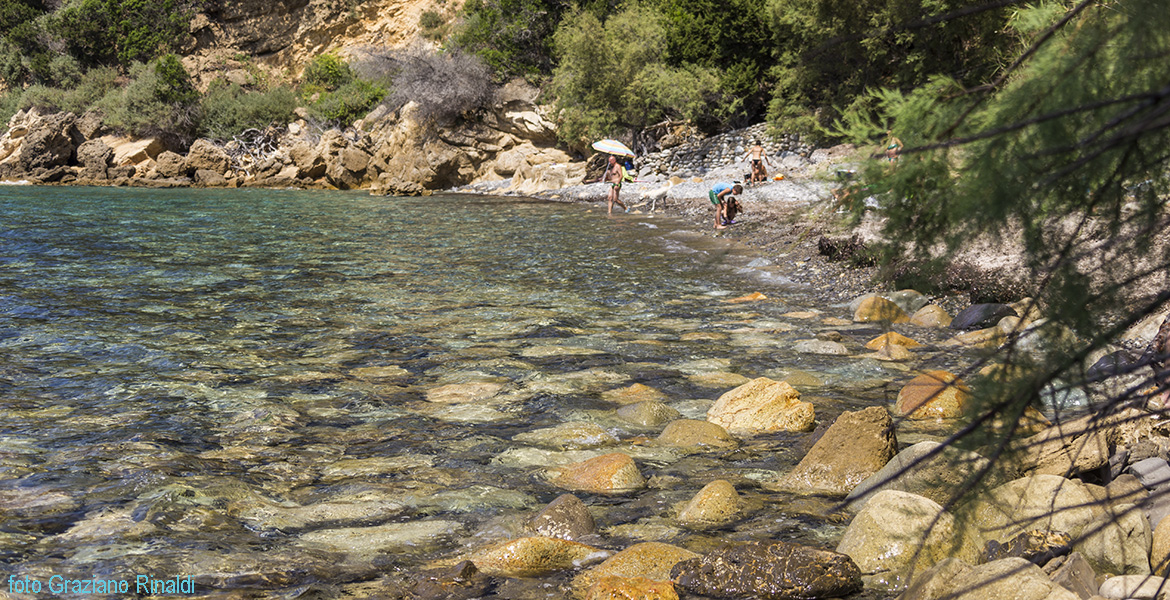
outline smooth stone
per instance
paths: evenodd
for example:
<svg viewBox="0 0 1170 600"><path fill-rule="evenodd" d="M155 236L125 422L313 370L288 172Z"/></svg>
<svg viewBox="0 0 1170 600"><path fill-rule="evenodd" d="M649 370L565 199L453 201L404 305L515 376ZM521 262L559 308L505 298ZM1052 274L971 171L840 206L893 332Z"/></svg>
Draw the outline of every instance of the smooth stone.
<svg viewBox="0 0 1170 600"><path fill-rule="evenodd" d="M739 509L740 500L737 492L732 484L725 480L715 480L703 487L681 510L678 516L678 520L684 523L697 525L718 524L726 523L733 520Z"/></svg>
<svg viewBox="0 0 1170 600"><path fill-rule="evenodd" d="M585 356L603 354L606 352L589 348L574 346L543 345L541 346L533 346L522 349L519 354L525 358L545 358L557 356Z"/></svg>
<svg viewBox="0 0 1170 600"><path fill-rule="evenodd" d="M571 540L575 540L596 533L595 523L585 504L578 498L571 494L562 494L543 509L529 521L529 525L533 531L542 536Z"/></svg>
<svg viewBox="0 0 1170 600"><path fill-rule="evenodd" d="M640 383L636 383L627 387L607 391L602 393L602 399L611 402L624 405L650 401L665 402L668 398L665 394L653 388Z"/></svg>
<svg viewBox="0 0 1170 600"><path fill-rule="evenodd" d="M997 327L991 327L991 328L969 331L956 335L940 345L947 347L986 348L991 349L997 348L1003 344L1006 340L1005 334Z"/></svg>
<svg viewBox="0 0 1170 600"><path fill-rule="evenodd" d="M507 577L535 577L544 576L561 571L579 568L600 562L611 556L611 552L570 540L540 536L533 536L504 541L475 551L466 557L485 575Z"/></svg>
<svg viewBox="0 0 1170 600"><path fill-rule="evenodd" d="M961 311L953 318L950 325L951 329L968 330L983 329L995 326L1001 319L1008 316L1020 317L1009 304L985 303L972 305Z"/></svg>
<svg viewBox="0 0 1170 600"><path fill-rule="evenodd" d="M657 439L658 443L666 446L684 448L707 447L718 449L730 449L738 446L738 441L725 429L719 425L706 421L686 419L679 419L669 423Z"/></svg>
<svg viewBox="0 0 1170 600"><path fill-rule="evenodd" d="M328 550L361 555L365 554L386 553L427 546L454 537L462 528L462 524L452 521L436 520L393 523L376 526L317 530L302 534L298 538L299 543L306 546L321 547Z"/></svg>
<svg viewBox="0 0 1170 600"><path fill-rule="evenodd" d="M642 577L652 581L671 581L671 569L681 561L698 558L699 554L673 545L657 542L643 542L629 547L615 554L600 564L578 575L572 582L575 597L582 597L603 576L614 576L631 578Z"/></svg>
<svg viewBox="0 0 1170 600"><path fill-rule="evenodd" d="M923 327L934 328L944 328L949 327L953 319L946 310L939 306L931 304L929 304L914 312L910 319L910 324Z"/></svg>
<svg viewBox="0 0 1170 600"><path fill-rule="evenodd" d="M862 590L861 574L856 564L846 555L797 544L782 542L749 542L719 549L697 558L680 562L671 569L672 581L688 592L704 596L740 598L757 598L763 600L790 600L796 598L827 598L844 596Z"/></svg>
<svg viewBox="0 0 1170 600"><path fill-rule="evenodd" d="M813 428L815 415L813 405L799 400L799 393L788 384L761 377L723 394L708 411L707 420L720 425L734 435L776 431L808 431Z"/></svg>
<svg viewBox="0 0 1170 600"><path fill-rule="evenodd" d="M959 556L973 562L979 559L978 547L973 546L961 547L961 538L956 535L953 516L943 510L941 505L924 497L893 490L885 490L874 495L849 525L836 548L837 552L850 556L864 574L867 587L890 592L905 589L913 579L940 561L953 556Z"/></svg>
<svg viewBox="0 0 1170 600"><path fill-rule="evenodd" d="M967 535L980 535L979 546L990 540L1004 542L1029 530L1048 530L1066 532L1075 539L1083 533L1087 525L1095 520L1100 509L1095 499L1083 483L1053 475L1036 475L1015 480L980 495L961 507L956 516Z"/></svg>
<svg viewBox="0 0 1170 600"><path fill-rule="evenodd" d="M910 360L915 357L914 353L909 350L905 347L897 345L888 345L875 352L859 356L856 358L871 358L875 360L898 362Z"/></svg>
<svg viewBox="0 0 1170 600"><path fill-rule="evenodd" d="M602 577L587 591L586 600L675 600L679 598L672 582L668 581L656 581L641 577L630 578L607 575Z"/></svg>
<svg viewBox="0 0 1170 600"><path fill-rule="evenodd" d="M632 423L646 427L655 427L676 419L681 415L678 411L660 402L649 401L626 405L617 410L617 415L621 418Z"/></svg>
<svg viewBox="0 0 1170 600"><path fill-rule="evenodd" d="M1022 558L1038 566L1044 566L1051 560L1069 554L1072 546L1071 536L1063 532L1039 530L1032 530L1020 534L1014 538L1002 544L993 540L986 543L983 562L990 562L1013 557Z"/></svg>
<svg viewBox="0 0 1170 600"><path fill-rule="evenodd" d="M807 354L834 355L846 356L850 354L848 350L842 343L825 340L815 340L799 340L793 344L792 349L795 352Z"/></svg>
<svg viewBox="0 0 1170 600"><path fill-rule="evenodd" d="M1142 511L1132 504L1112 507L1085 526L1083 536L1076 541L1073 548L1082 554L1096 572L1118 575L1145 575L1150 573L1150 552L1152 535L1149 522Z"/></svg>
<svg viewBox="0 0 1170 600"><path fill-rule="evenodd" d="M1152 544L1150 559L1153 574L1164 577L1170 574L1170 520L1162 519L1154 528L1152 534Z"/></svg>
<svg viewBox="0 0 1170 600"><path fill-rule="evenodd" d="M924 441L905 448L879 470L856 486L847 496L848 508L855 511L863 507L871 496L881 490L898 490L926 497L940 504L946 504L950 502L955 491L964 487L970 478L984 472L991 461L975 453L949 446L941 448L942 444L931 441ZM985 472L975 489L985 489L1006 483L1002 468L995 468Z"/></svg>
<svg viewBox="0 0 1170 600"><path fill-rule="evenodd" d="M1170 482L1170 465L1165 459L1158 457L1151 457L1137 462L1131 465L1127 471L1137 477L1143 486L1148 489L1153 489L1164 485Z"/></svg>
<svg viewBox="0 0 1170 600"><path fill-rule="evenodd" d="M865 348L872 350L880 350L892 345L908 348L920 347L921 344L912 339L895 332L887 332L872 339L865 344Z"/></svg>
<svg viewBox="0 0 1170 600"><path fill-rule="evenodd" d="M1095 573L1083 556L1078 553L1074 552L1068 556L1053 570L1045 566L1044 570L1050 572L1050 580L1073 592L1082 600L1096 595L1099 588Z"/></svg>
<svg viewBox="0 0 1170 600"><path fill-rule="evenodd" d="M584 422L566 422L553 427L520 433L512 437L513 441L553 448L570 449L584 449L616 444L619 440L600 426L594 423Z"/></svg>
<svg viewBox="0 0 1170 600"><path fill-rule="evenodd" d="M861 482L875 473L890 461L896 454L897 442L889 413L885 408L875 406L859 411L842 413L825 432L796 467L777 482L779 488L801 492L817 492L843 496L849 493Z"/></svg>
<svg viewBox="0 0 1170 600"><path fill-rule="evenodd" d="M909 316L895 303L879 296L872 296L863 300L853 312L853 322L879 322L902 323L909 321Z"/></svg>
<svg viewBox="0 0 1170 600"><path fill-rule="evenodd" d="M599 493L623 493L638 490L645 486L645 480L631 457L620 453L611 453L562 467L552 479L553 484L571 491Z"/></svg>
<svg viewBox="0 0 1170 600"><path fill-rule="evenodd" d="M1170 591L1170 583L1165 578L1147 575L1124 575L1107 578L1101 585L1098 592L1102 596L1111 600L1124 600L1128 599L1139 600L1162 598L1168 589Z"/></svg>
<svg viewBox="0 0 1170 600"><path fill-rule="evenodd" d="M962 415L965 404L971 396L964 382L949 372L936 370L915 377L900 390L895 405L896 414L912 419L947 419L956 418Z"/></svg>
<svg viewBox="0 0 1170 600"><path fill-rule="evenodd" d="M755 292L735 298L723 300L724 303L733 304L737 304L755 302L765 300L769 297L759 292Z"/></svg>

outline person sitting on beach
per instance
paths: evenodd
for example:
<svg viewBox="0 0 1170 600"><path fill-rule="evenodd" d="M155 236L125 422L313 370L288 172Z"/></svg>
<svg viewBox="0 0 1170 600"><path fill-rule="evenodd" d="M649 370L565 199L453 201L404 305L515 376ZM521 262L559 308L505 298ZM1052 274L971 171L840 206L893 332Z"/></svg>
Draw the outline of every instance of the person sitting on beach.
<svg viewBox="0 0 1170 600"><path fill-rule="evenodd" d="M630 209L619 199L619 195L624 176L625 169L620 165L615 157L611 155L608 160L607 168L599 181L604 181L609 183L610 187L607 198L608 206L608 214L612 215L612 210L615 203L619 205L628 213Z"/></svg>
<svg viewBox="0 0 1170 600"><path fill-rule="evenodd" d="M716 208L714 224L715 229L725 229L728 224L734 223L728 216L728 207L736 200L732 195L742 194L743 188L739 183L733 184L720 182L716 184L709 192L709 198L711 202Z"/></svg>
<svg viewBox="0 0 1170 600"><path fill-rule="evenodd" d="M765 161L769 167L771 164L767 156L766 150L755 140L753 145L745 156L745 158L750 160L751 166L751 183L767 181L767 170L764 165Z"/></svg>

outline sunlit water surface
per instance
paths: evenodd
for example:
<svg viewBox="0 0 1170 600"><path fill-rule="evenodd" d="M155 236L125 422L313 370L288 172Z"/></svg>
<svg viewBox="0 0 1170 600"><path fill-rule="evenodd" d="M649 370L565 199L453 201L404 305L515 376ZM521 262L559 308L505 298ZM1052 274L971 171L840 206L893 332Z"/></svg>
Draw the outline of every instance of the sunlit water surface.
<svg viewBox="0 0 1170 600"><path fill-rule="evenodd" d="M650 486L641 492L613 497L578 494L592 507L600 531L595 544L615 550L639 541L665 541L702 552L728 540L783 539L832 547L844 527L825 505L771 493L763 486L807 451L808 433L753 437L736 451L686 452L650 444L662 427L640 427L618 417L608 391L644 383L684 417L697 418L740 377L791 377L824 424L843 411L886 401L900 370L873 360L793 354L791 343L834 328L861 342L880 331L822 322L845 309L817 305L759 257L685 230L664 217L607 216L587 207L486 197L387 198L345 193L242 190L145 190L11 187L0 189L0 550L6 573L46 583L54 575L72 578L192 577L198 596L250 591L286 597L375 589L384 573L420 569L496 539L523 535L523 521L562 492L545 480L546 468L614 450L632 453ZM716 530L690 529L673 520L675 507L716 477L733 481L745 500L743 518ZM623 441L607 449L567 449L513 437L571 421L595 422ZM503 586L500 597L562 597L567 575ZM415 523L417 527L378 535L341 535L352 528ZM768 301L741 304L724 302L752 292L764 292Z"/></svg>

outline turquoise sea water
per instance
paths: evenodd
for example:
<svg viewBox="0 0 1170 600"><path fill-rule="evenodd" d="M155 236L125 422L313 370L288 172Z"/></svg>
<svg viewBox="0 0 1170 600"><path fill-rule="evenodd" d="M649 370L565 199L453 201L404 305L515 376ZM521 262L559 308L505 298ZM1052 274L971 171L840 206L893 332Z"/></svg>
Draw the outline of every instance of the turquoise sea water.
<svg viewBox="0 0 1170 600"><path fill-rule="evenodd" d="M664 541L702 550L725 539L784 539L831 546L842 525L808 506L789 505L759 485L799 460L807 434L762 435L735 451L688 453L644 444L662 429L623 422L607 392L640 382L685 416L699 419L734 377L802 375L821 422L844 410L887 401L887 381L903 374L876 361L793 354L788 347L825 329L821 316L845 316L841 308L816 306L759 257L687 231L668 219L589 212L584 206L488 197L387 198L345 193L255 190L148 190L0 187L0 558L8 574L47 586L53 576L77 579L192 578L199 596L247 593L333 598L375 588L386 573L420 568L494 540L522 535L522 521L562 492L545 480L546 467L613 450L632 452L651 485L646 491L619 497L583 496L602 529L596 545L616 550L638 541ZM714 478L729 478L746 498L744 518L717 531L694 531L672 521L672 508ZM622 441L606 450L567 448L521 436L568 422L594 422ZM516 583L502 597L561 597L567 574L553 585ZM759 290L769 301L736 305L723 301ZM847 333L861 342L881 332L860 328ZM443 401L436 389L466 395Z"/></svg>

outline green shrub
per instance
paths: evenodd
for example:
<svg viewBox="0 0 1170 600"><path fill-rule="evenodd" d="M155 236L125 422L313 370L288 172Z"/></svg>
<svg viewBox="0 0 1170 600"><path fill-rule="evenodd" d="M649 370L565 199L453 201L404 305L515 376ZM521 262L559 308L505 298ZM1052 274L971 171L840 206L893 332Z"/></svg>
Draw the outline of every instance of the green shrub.
<svg viewBox="0 0 1170 600"><path fill-rule="evenodd" d="M423 12L420 16L419 24L421 29L421 33L423 37L436 41L443 39L447 35L448 29L445 19L436 11L429 10Z"/></svg>
<svg viewBox="0 0 1170 600"><path fill-rule="evenodd" d="M131 66L129 83L124 87L111 90L96 106L104 113L106 124L116 129L139 136L157 136L178 144L185 144L193 139L199 120L199 107L193 90L185 70L178 71L173 68L177 61L159 66L162 60L146 64L138 63Z"/></svg>
<svg viewBox="0 0 1170 600"><path fill-rule="evenodd" d="M265 91L246 91L238 85L217 81L210 86L201 103L202 109L201 134L207 137L222 139L228 139L249 128L262 129L274 123L284 124L292 120L297 103L297 96L290 88L281 86Z"/></svg>
<svg viewBox="0 0 1170 600"><path fill-rule="evenodd" d="M355 75L347 63L335 54L327 53L316 56L306 67L303 76L303 80L308 94L316 93L321 91L332 92L350 83L355 79Z"/></svg>
<svg viewBox="0 0 1170 600"><path fill-rule="evenodd" d="M117 64L128 66L133 62L151 60L172 50L176 41L186 35L190 20L200 2L187 0L78 0L58 10L46 24L47 33L65 42L71 54L86 66Z"/></svg>
<svg viewBox="0 0 1170 600"><path fill-rule="evenodd" d="M11 118L19 109L20 102L23 91L18 88L14 88L7 91L0 95L0 128L6 129L8 122Z"/></svg>
<svg viewBox="0 0 1170 600"><path fill-rule="evenodd" d="M356 79L331 92L323 93L316 102L309 107L310 112L314 117L336 124L340 127L347 127L366 114L386 96L386 90L374 83L360 79Z"/></svg>
<svg viewBox="0 0 1170 600"><path fill-rule="evenodd" d="M478 56L488 65L500 80L516 75L534 77L551 73L553 66L552 37L569 3L557 0L468 0L462 9L460 23L452 38L453 45Z"/></svg>

